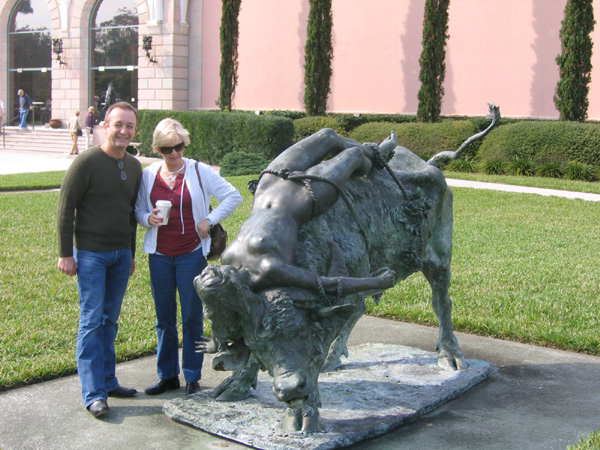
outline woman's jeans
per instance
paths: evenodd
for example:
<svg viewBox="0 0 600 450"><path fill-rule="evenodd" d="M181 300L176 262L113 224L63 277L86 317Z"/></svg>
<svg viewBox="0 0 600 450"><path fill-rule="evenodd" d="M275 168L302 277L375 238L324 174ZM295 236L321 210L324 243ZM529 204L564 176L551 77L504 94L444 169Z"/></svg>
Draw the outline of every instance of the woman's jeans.
<svg viewBox="0 0 600 450"><path fill-rule="evenodd" d="M115 375L116 365L116 358L114 344L118 329L117 321L128 282L132 259L131 248L121 250L104 252L95 252L79 250L74 251L77 267L80 310L80 316L76 355L78 372L81 383L83 401L86 407L98 400L106 400L108 392L118 387L119 383Z"/></svg>
<svg viewBox="0 0 600 450"><path fill-rule="evenodd" d="M183 339L182 367L186 382L197 382L201 377L201 372L204 354L195 352L195 342L201 339L203 335L203 317L202 302L195 289L193 283L194 278L201 273L207 264L201 248L187 254L173 257L156 254L149 254L149 265L152 293L154 298L157 319L156 323L157 341L157 373L160 380L175 378L179 373L179 344L178 340L176 290L179 291L182 319Z"/></svg>

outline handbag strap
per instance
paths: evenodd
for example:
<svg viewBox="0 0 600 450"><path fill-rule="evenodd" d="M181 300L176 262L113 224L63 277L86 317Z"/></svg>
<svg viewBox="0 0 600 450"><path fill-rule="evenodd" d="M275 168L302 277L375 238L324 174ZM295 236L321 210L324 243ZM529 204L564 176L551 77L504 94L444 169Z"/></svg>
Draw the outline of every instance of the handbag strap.
<svg viewBox="0 0 600 450"><path fill-rule="evenodd" d="M198 167L199 165L199 164L196 160L196 162L194 165L197 175L199 183L200 188L204 195L203 185L202 184L201 178ZM212 206L209 202L209 214L212 210Z"/></svg>
<svg viewBox="0 0 600 450"><path fill-rule="evenodd" d="M196 171L200 187L202 191L203 192L204 192L202 183L201 178L198 167L199 165L199 163L197 161L194 166Z"/></svg>

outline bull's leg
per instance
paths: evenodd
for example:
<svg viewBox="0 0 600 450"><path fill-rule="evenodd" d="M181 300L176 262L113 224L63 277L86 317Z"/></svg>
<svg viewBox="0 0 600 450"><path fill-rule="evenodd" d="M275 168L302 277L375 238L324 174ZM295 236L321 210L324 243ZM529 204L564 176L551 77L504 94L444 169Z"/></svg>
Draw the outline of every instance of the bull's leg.
<svg viewBox="0 0 600 450"><path fill-rule="evenodd" d="M424 264L423 273L431 286L432 292L432 304L439 323L439 337L437 347L439 354L438 364L445 369L465 369L468 365L460 348L453 331L451 316L452 302L448 292L450 283L450 265L440 266L433 262L429 262Z"/></svg>
<svg viewBox="0 0 600 450"><path fill-rule="evenodd" d="M239 401L249 397L251 387L256 388L257 384L257 376L260 365L251 354L247 365L242 369L234 371L232 375L219 384L210 395L218 401Z"/></svg>

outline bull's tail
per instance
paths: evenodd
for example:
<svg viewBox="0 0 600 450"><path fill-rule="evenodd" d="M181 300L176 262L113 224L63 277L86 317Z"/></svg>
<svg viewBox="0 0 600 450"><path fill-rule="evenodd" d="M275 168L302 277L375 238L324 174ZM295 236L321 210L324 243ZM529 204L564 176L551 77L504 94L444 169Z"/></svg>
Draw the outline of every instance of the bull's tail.
<svg viewBox="0 0 600 450"><path fill-rule="evenodd" d="M450 160L458 159L464 150L473 142L483 138L499 121L501 119L499 106L492 104L488 104L490 113L492 116L492 122L486 129L470 137L464 141L457 151L443 151L435 155L430 160L429 158L428 163L436 167L438 167L440 163Z"/></svg>

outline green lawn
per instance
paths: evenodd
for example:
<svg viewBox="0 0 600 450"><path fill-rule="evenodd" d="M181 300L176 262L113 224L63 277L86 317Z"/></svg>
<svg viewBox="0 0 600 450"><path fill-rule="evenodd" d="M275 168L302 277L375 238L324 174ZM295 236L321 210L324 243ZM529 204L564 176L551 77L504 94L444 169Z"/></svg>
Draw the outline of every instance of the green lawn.
<svg viewBox="0 0 600 450"><path fill-rule="evenodd" d="M600 279L600 260L598 240L600 233L600 203L541 196L459 188L454 188L454 251L452 269L453 322L456 330L599 355L598 314L600 307L597 291ZM78 317L78 300L76 280L65 276L57 270L55 215L58 191L25 193L0 193L0 246L0 315L2 322L0 333L0 391L75 372L75 347ZM140 251L144 233L141 228L138 232L137 270L130 282L123 307L116 347L119 362L155 352L154 312L146 256ZM378 307L369 301L369 314L433 326L437 323L430 305L429 289L422 275L416 274L385 294ZM0 191L55 188L59 186L64 172L0 176ZM232 239L249 214L252 199L245 186L252 177L232 177L232 181L244 196L244 203L225 223ZM549 180L558 183L550 186L545 179L527 178L529 185L600 193L597 184ZM569 449L598 448L598 431ZM520 184L517 180L500 177L472 177L478 180ZM455 178L471 178L460 174L446 174Z"/></svg>

